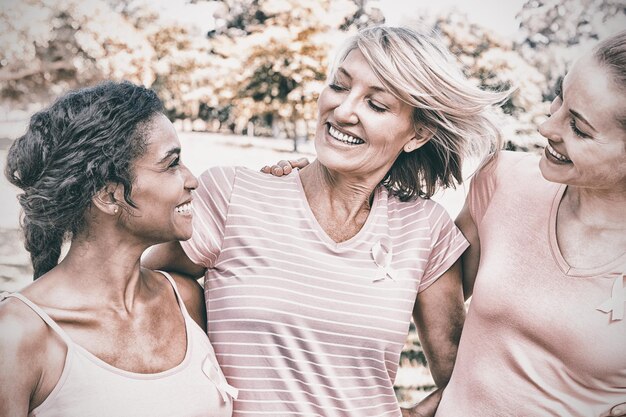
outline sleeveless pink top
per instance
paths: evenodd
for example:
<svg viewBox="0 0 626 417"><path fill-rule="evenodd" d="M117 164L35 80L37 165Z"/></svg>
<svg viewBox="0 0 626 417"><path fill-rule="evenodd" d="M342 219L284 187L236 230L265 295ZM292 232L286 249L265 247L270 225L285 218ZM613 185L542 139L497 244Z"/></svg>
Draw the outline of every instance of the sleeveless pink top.
<svg viewBox="0 0 626 417"><path fill-rule="evenodd" d="M183 362L168 370L150 374L136 373L116 368L100 359L72 341L66 333L42 309L20 294L10 294L6 296L19 299L33 310L60 336L67 346L67 353L64 368L57 384L46 400L29 414L30 417L123 417L172 417L230 417L232 413L232 397L236 397L237 391L228 385L216 361L214 352L206 335L189 315L172 278L164 273L174 289L185 323L187 338L187 349Z"/></svg>

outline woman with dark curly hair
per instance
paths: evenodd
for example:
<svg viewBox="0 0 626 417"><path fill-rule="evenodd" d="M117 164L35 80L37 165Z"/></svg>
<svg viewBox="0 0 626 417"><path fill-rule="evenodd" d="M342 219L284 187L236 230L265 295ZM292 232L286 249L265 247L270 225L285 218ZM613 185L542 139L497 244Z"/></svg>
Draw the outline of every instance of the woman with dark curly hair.
<svg viewBox="0 0 626 417"><path fill-rule="evenodd" d="M227 385L205 333L206 319L202 289L192 280L140 268L140 256L150 245L171 240L188 239L192 234L191 192L198 182L180 160L180 144L171 122L162 114L162 105L154 92L127 82L109 82L65 95L48 108L32 116L27 133L15 141L8 154L6 177L23 191L19 196L26 249L30 252L36 281L18 293L8 295L0 305L0 416L230 416L235 392ZM58 263L64 241L71 242L66 257Z"/></svg>

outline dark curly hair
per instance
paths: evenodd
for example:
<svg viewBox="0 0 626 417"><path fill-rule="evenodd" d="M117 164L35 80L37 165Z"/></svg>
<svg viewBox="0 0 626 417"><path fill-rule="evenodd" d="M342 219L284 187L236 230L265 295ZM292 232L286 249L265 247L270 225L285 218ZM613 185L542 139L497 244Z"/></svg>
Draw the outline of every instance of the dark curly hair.
<svg viewBox="0 0 626 417"><path fill-rule="evenodd" d="M8 153L5 174L10 182L23 190L18 199L23 211L21 223L25 239L25 248L30 253L35 280L57 265L64 240L70 239L85 227L85 213L96 193L109 182L122 184L124 188L124 197L129 206L135 206L130 197L133 180L132 162L145 151L147 134L150 121L163 110L162 103L153 91L129 82L105 82L96 86L73 91L59 98L54 104L32 116L27 132L13 143Z"/></svg>

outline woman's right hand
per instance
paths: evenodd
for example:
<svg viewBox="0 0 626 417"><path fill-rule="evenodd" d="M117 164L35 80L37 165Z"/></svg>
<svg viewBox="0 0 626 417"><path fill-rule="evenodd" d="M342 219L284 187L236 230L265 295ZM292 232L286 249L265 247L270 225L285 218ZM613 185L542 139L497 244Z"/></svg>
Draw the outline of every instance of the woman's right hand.
<svg viewBox="0 0 626 417"><path fill-rule="evenodd" d="M281 160L274 165L270 166L267 165L261 168L261 172L279 177L291 173L293 168L297 168L300 169L306 167L310 163L308 159L304 157L296 160Z"/></svg>

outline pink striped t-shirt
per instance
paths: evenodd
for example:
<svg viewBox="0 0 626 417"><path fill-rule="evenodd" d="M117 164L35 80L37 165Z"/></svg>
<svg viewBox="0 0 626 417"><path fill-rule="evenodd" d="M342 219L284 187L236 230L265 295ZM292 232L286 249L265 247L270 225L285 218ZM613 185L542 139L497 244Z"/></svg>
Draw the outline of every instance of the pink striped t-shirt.
<svg viewBox="0 0 626 417"><path fill-rule="evenodd" d="M417 293L425 289L452 265L468 245L443 208L431 200L420 199L402 203L381 186L376 189L370 214L362 229L351 239L337 244L321 229L308 204L297 171L286 177L278 178L243 168L216 168L202 173L194 201L194 234L183 246L190 259L209 268L205 280L209 337L228 383L239 389L239 396L234 405L234 416L359 416L399 416L400 411L392 388Z"/></svg>

